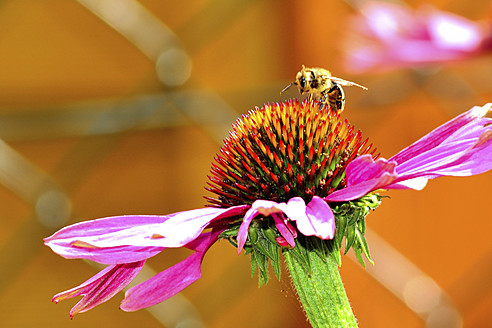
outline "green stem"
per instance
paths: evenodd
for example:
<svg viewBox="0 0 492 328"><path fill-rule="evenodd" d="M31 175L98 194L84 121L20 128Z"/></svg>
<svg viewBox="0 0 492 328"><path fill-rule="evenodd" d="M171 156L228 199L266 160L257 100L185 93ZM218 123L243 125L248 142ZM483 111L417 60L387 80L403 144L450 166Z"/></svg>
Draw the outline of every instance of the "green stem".
<svg viewBox="0 0 492 328"><path fill-rule="evenodd" d="M309 274L306 269L291 252L284 252L286 263L292 280L299 296L300 301L313 328L326 327L357 327L357 322L354 316L339 273L337 264L331 255L326 256L323 260L315 251L307 251L311 269Z"/></svg>

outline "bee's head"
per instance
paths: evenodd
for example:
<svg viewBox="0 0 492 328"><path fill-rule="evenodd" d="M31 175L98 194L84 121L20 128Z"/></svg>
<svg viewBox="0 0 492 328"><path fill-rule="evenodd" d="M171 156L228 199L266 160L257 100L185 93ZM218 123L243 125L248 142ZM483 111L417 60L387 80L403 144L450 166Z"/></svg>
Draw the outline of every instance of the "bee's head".
<svg viewBox="0 0 492 328"><path fill-rule="evenodd" d="M298 78L297 78L295 83L298 87L300 93L302 94L305 92L307 92L307 90L306 90L308 85L307 83L306 76L304 75L299 76L298 74Z"/></svg>
<svg viewBox="0 0 492 328"><path fill-rule="evenodd" d="M311 81L315 78L313 73L312 70L308 69L303 65L302 64L302 69L297 73L295 81L292 82L279 93L282 93L288 89L293 85L297 85L300 94L304 94L305 93L310 92L311 85Z"/></svg>
<svg viewBox="0 0 492 328"><path fill-rule="evenodd" d="M309 92L310 84L311 79L312 81L312 72L307 69L303 65L301 70L297 73L296 79L297 80L293 83L297 85L299 90L300 94L302 94L306 92Z"/></svg>

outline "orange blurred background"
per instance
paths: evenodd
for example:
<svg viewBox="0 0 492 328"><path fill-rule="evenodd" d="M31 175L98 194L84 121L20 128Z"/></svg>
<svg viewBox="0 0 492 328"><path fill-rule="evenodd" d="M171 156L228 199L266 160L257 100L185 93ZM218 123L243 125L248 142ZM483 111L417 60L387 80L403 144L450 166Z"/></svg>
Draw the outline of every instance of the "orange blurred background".
<svg viewBox="0 0 492 328"><path fill-rule="evenodd" d="M234 119L252 107L298 95L294 88L279 96L279 91L293 80L301 64L330 68L334 75L366 85L369 91L346 87L347 106L344 115L374 143L385 158L390 156L444 122L475 105L482 105L492 100L492 65L490 57L479 57L420 71L403 69L383 73L347 74L342 67L344 27L356 9L344 1L244 1L208 0L180 2L151 0L83 0L77 1L55 0L35 1L20 0L0 2L0 219L0 327L9 327L263 327L308 327L284 270L282 283L272 277L268 285L258 288L257 276L251 278L249 260L223 240L209 251L203 263L203 277L179 295L149 310L127 313L118 309L122 294L71 321L67 313L77 300L68 300L55 305L50 302L52 295L80 284L99 270L82 260L63 260L42 244L42 239L61 226L86 219L123 214L165 214L204 206L206 176L212 160ZM376 264L368 270L344 256L341 274L360 327L431 327L426 311L415 309L436 295L441 295L435 304L446 305L442 318L457 317L458 327L486 327L490 323L492 256L490 200L491 172L471 178L443 178L431 181L424 191L392 191L377 211L368 216L368 225L376 235L368 239ZM434 0L436 6L474 20L483 19L490 5L488 1L460 2ZM187 250L168 250L147 263L157 272L186 257ZM378 267L400 283L403 289L390 291L371 275ZM417 305L408 299L418 288ZM410 273L419 273L419 279L407 280ZM409 3L416 7L421 1Z"/></svg>

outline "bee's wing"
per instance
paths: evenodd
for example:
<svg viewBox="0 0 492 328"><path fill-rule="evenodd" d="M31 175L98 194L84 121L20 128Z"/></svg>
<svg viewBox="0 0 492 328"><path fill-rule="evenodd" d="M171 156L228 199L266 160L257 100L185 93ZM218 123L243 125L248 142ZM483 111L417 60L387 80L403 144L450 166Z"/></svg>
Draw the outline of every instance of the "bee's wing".
<svg viewBox="0 0 492 328"><path fill-rule="evenodd" d="M362 88L362 89L367 90L368 88L359 84L339 78L331 76L323 76L343 86L356 86Z"/></svg>

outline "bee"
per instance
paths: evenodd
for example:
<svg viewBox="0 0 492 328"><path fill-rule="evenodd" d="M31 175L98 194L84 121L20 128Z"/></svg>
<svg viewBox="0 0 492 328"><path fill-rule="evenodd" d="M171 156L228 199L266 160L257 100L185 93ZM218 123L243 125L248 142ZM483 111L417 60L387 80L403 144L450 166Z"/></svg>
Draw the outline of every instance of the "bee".
<svg viewBox="0 0 492 328"><path fill-rule="evenodd" d="M320 104L320 110L327 104L334 110L340 113L344 110L345 104L345 95L342 86L357 86L367 91L367 88L354 82L348 81L332 76L329 70L321 68L307 68L302 64L302 69L297 73L296 80L291 83L280 92L281 94L291 87L293 85L297 85L300 94L309 93L309 100L317 100Z"/></svg>

